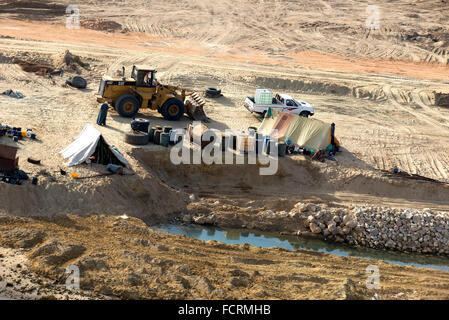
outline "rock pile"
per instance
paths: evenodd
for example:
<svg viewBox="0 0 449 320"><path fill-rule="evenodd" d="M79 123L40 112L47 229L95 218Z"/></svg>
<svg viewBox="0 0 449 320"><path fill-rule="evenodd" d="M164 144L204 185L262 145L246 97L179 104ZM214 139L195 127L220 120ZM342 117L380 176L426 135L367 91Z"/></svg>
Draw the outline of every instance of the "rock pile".
<svg viewBox="0 0 449 320"><path fill-rule="evenodd" d="M433 211L429 209L420 210L408 209L400 209L364 206L351 209L331 208L321 205L298 203L290 213L290 216L298 216L306 219L304 224L312 233L319 234L326 238L340 242L344 241L352 245L359 245L379 249L392 249L400 251L449 255L449 214Z"/></svg>
<svg viewBox="0 0 449 320"><path fill-rule="evenodd" d="M390 249L406 252L429 253L445 255L449 255L449 214L428 209L420 210L365 206L349 208L339 207L330 207L325 204L302 203L298 202L291 211L279 211L267 210L251 212L247 211L230 214L226 211L217 210L208 214L202 213L184 216L183 221L203 225L214 225L226 227L240 226L244 228L255 229L266 231L277 231L283 234L294 234L317 237L339 242L345 242L354 246L363 246L378 249Z"/></svg>

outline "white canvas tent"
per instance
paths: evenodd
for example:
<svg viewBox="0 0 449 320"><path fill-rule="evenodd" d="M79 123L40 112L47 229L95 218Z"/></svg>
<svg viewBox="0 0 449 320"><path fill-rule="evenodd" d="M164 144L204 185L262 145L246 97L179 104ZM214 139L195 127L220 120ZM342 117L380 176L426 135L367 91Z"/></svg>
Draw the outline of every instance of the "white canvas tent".
<svg viewBox="0 0 449 320"><path fill-rule="evenodd" d="M116 150L110 147L106 142L99 131L89 124L87 124L72 144L60 152L63 158L69 160L66 166L74 166L86 162L87 159L93 155L96 155L96 160L92 162L106 164L111 163L120 164L126 167L128 165L126 159Z"/></svg>

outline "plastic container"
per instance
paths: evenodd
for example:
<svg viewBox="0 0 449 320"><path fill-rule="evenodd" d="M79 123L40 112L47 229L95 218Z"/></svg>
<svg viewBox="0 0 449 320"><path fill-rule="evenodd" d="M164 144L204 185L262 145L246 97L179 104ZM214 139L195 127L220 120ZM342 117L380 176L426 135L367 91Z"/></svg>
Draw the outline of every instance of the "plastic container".
<svg viewBox="0 0 449 320"><path fill-rule="evenodd" d="M172 129L169 133L170 139L170 145L174 145L175 143L175 142L177 131L175 128L173 131ZM181 137L178 137L178 141L179 139Z"/></svg>
<svg viewBox="0 0 449 320"><path fill-rule="evenodd" d="M232 139L232 149L235 150L237 149L237 136L235 135L233 135L229 138Z"/></svg>
<svg viewBox="0 0 449 320"><path fill-rule="evenodd" d="M21 134L22 137L27 137L27 132L26 131L22 131Z"/></svg>
<svg viewBox="0 0 449 320"><path fill-rule="evenodd" d="M266 104L264 105L272 104L273 95L272 91L271 91L267 89L256 89L255 96L255 103L258 104Z"/></svg>
<svg viewBox="0 0 449 320"><path fill-rule="evenodd" d="M264 136L263 139L263 147L262 149L264 153L269 154L270 138L269 136Z"/></svg>
<svg viewBox="0 0 449 320"><path fill-rule="evenodd" d="M170 139L170 134L168 133L162 132L160 135L160 145L166 147L170 146L169 145Z"/></svg>
<svg viewBox="0 0 449 320"><path fill-rule="evenodd" d="M239 135L238 141L239 141L238 151L241 153L247 153L248 151L248 136L243 135Z"/></svg>
<svg viewBox="0 0 449 320"><path fill-rule="evenodd" d="M263 148L263 146L264 140L261 138L257 138L255 144L255 149L257 154L259 154Z"/></svg>
<svg viewBox="0 0 449 320"><path fill-rule="evenodd" d="M227 145L229 140L229 136L225 135L222 135L221 140L221 149L224 153L225 152L228 146Z"/></svg>

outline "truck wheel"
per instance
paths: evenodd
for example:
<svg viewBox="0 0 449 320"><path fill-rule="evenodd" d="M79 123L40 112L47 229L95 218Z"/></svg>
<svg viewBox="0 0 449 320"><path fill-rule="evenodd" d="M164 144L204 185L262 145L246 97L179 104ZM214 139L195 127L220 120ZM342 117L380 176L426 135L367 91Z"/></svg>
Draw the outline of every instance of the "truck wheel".
<svg viewBox="0 0 449 320"><path fill-rule="evenodd" d="M149 126L150 124L149 120L141 118L137 118L131 121L131 129L134 131L148 133Z"/></svg>
<svg viewBox="0 0 449 320"><path fill-rule="evenodd" d="M120 115L124 117L132 117L137 114L138 111L140 107L140 103L138 99L134 96L130 94L126 94L124 95L123 95L117 100L115 104L115 108Z"/></svg>
<svg viewBox="0 0 449 320"><path fill-rule="evenodd" d="M308 111L302 111L299 115L303 117L304 117L308 118L310 114Z"/></svg>
<svg viewBox="0 0 449 320"><path fill-rule="evenodd" d="M87 83L85 79L79 76L73 76L75 77L71 77L66 80L66 83L73 87L80 89L84 89L87 87Z"/></svg>
<svg viewBox="0 0 449 320"><path fill-rule="evenodd" d="M176 121L180 119L184 113L184 103L180 100L176 98L171 98L166 101L161 108L161 113L166 120L169 120Z"/></svg>
<svg viewBox="0 0 449 320"><path fill-rule="evenodd" d="M206 97L215 98L222 97L221 90L214 88L207 88L205 91L205 93Z"/></svg>
<svg viewBox="0 0 449 320"><path fill-rule="evenodd" d="M126 132L124 135L124 141L132 145L145 145L149 143L149 134L147 133L131 131L130 132Z"/></svg>

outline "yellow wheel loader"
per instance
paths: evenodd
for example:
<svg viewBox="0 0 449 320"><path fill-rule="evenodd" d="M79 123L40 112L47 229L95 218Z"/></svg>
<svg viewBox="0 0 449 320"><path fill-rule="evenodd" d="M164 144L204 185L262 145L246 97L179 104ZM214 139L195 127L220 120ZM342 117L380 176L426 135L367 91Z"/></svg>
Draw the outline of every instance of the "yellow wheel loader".
<svg viewBox="0 0 449 320"><path fill-rule="evenodd" d="M173 86L160 84L156 79L155 75L157 71L145 66L133 66L130 79L124 76L125 70L123 67L123 77L119 78L115 78L107 76L103 76L99 88L97 102L102 103L108 102L122 117L134 117L138 112L140 108L148 108L155 110L162 114L165 119L170 120L179 120L185 112L191 119L202 121L208 121L203 109L205 102L197 93L193 92L187 93L186 90Z"/></svg>

